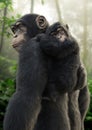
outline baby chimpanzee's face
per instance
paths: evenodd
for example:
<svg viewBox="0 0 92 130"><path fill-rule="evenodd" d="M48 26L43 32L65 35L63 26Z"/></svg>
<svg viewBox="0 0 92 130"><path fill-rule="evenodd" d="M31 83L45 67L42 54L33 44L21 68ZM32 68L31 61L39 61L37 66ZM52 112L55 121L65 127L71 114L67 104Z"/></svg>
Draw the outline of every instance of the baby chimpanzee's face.
<svg viewBox="0 0 92 130"><path fill-rule="evenodd" d="M66 41L64 40L68 38L68 28L65 26L67 25L61 24L59 22L54 24L50 27L51 32L50 30L49 35L53 36L57 38L62 42Z"/></svg>
<svg viewBox="0 0 92 130"><path fill-rule="evenodd" d="M61 26L59 29L58 27L56 31L51 33L51 35L57 38L61 41L64 42L65 40L66 38L67 40L67 36L65 31Z"/></svg>

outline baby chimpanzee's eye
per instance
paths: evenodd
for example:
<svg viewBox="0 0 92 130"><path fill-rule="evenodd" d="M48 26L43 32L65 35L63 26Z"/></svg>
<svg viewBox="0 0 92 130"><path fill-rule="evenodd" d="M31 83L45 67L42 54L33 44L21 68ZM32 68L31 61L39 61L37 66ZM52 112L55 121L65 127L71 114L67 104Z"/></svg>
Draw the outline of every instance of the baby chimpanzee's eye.
<svg viewBox="0 0 92 130"><path fill-rule="evenodd" d="M61 35L65 35L65 31L62 30L60 33Z"/></svg>

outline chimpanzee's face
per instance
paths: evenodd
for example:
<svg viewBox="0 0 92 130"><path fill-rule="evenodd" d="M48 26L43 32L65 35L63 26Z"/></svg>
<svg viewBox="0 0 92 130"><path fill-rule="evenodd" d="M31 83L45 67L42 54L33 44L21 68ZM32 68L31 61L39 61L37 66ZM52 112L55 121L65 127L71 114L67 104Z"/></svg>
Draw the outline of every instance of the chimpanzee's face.
<svg viewBox="0 0 92 130"><path fill-rule="evenodd" d="M63 42L66 41L64 40L68 38L67 37L66 33L62 27L59 28L58 27L56 31L51 33L51 35L57 38L61 41Z"/></svg>
<svg viewBox="0 0 92 130"><path fill-rule="evenodd" d="M62 42L64 42L68 37L68 33L69 29L68 31L68 26L65 25L58 22L54 24L49 28L51 28L51 32L49 32L49 35L53 36L57 38Z"/></svg>
<svg viewBox="0 0 92 130"><path fill-rule="evenodd" d="M13 25L12 25L11 29L14 34L13 40L12 43L13 48L15 48L18 52L23 43L27 41L29 39L27 35L27 28L23 23L18 21L19 22L17 22Z"/></svg>
<svg viewBox="0 0 92 130"><path fill-rule="evenodd" d="M29 14L25 15L19 19L16 23L11 26L11 29L14 35L12 43L13 48L15 48L18 52L23 44L24 43L25 43L30 39L34 37L38 34L41 33L45 33L45 32L48 27L49 26L47 21L45 17L43 16L42 16L35 14Z"/></svg>

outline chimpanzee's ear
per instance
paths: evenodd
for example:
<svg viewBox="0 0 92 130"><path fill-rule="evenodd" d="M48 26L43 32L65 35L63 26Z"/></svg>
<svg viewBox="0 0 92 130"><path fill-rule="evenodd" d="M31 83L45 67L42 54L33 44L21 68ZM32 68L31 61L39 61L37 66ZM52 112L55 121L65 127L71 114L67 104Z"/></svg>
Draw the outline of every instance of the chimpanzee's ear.
<svg viewBox="0 0 92 130"><path fill-rule="evenodd" d="M36 19L37 27L40 29L45 29L48 25L48 23L45 17L43 16L38 16Z"/></svg>
<svg viewBox="0 0 92 130"><path fill-rule="evenodd" d="M69 30L69 27L67 23L66 26L67 30Z"/></svg>

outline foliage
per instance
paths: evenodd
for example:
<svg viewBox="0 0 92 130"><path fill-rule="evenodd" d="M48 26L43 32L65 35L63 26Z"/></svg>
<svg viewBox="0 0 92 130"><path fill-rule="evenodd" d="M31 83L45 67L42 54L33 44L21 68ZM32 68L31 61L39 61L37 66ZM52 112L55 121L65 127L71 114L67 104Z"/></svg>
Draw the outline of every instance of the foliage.
<svg viewBox="0 0 92 130"><path fill-rule="evenodd" d="M85 120L87 121L91 120L92 122L92 79L89 79L88 82L88 84L90 92L90 104L89 111L88 112Z"/></svg>
<svg viewBox="0 0 92 130"><path fill-rule="evenodd" d="M0 130L2 129L3 120L5 111L5 109L9 100L9 99L14 92L15 90L14 86L15 82L14 79L8 79L6 80L1 80L0 83Z"/></svg>
<svg viewBox="0 0 92 130"><path fill-rule="evenodd" d="M0 79L12 78L15 77L16 69L16 61L8 59L9 58L5 57L7 58L0 56L0 68L3 68L1 69L0 70Z"/></svg>
<svg viewBox="0 0 92 130"><path fill-rule="evenodd" d="M15 90L15 86L14 88L15 84L15 80L16 66L16 61L8 59L9 58L5 57L0 56L0 68L3 68L1 69L0 70L0 130L2 130L3 119L4 117L5 109L9 100L9 99L14 92Z"/></svg>
<svg viewBox="0 0 92 130"><path fill-rule="evenodd" d="M13 7L12 7L12 0L0 0L0 12L1 12L1 15L0 15L0 25L2 27L3 24L5 25L2 31L0 31L0 33L2 37L2 33L4 34L4 36L6 36L8 37L12 35L11 32L9 32L9 29L12 24L16 21L16 19L18 19L21 16L18 14L16 16L12 16L11 15L9 17L10 11L13 11ZM4 13L3 13L5 8L7 8L7 13L6 13L6 16L4 16ZM9 13L8 12L9 12ZM8 15L8 16L7 15ZM2 32L3 31L3 32Z"/></svg>
<svg viewBox="0 0 92 130"><path fill-rule="evenodd" d="M90 92L90 106L87 114L85 120L85 126L86 130L91 130L92 122L92 79L89 79L88 82L88 84Z"/></svg>
<svg viewBox="0 0 92 130"><path fill-rule="evenodd" d="M1 8L5 8L7 5L11 10L12 8L12 0L0 0L0 6Z"/></svg>

